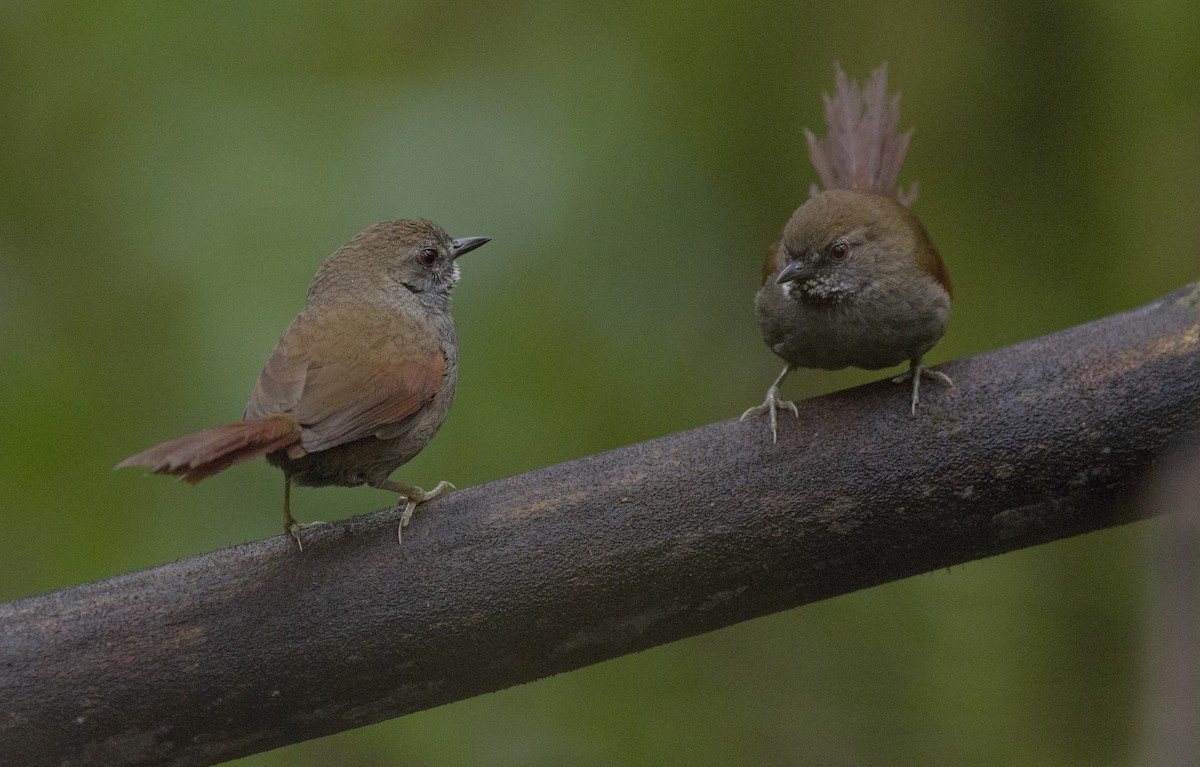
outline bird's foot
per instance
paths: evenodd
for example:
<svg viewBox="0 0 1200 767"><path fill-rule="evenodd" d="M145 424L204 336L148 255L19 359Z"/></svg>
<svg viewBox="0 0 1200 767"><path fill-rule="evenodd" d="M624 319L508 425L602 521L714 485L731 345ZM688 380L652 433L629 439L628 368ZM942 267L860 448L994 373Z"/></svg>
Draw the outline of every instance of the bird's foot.
<svg viewBox="0 0 1200 767"><path fill-rule="evenodd" d="M778 385L772 385L767 392L765 401L759 405L748 408L741 416L739 422L749 416L756 416L765 413L769 413L769 426L772 436L773 443L777 441L777 412L782 409L788 409L799 419L798 408L793 401L779 399Z"/></svg>
<svg viewBox="0 0 1200 767"><path fill-rule="evenodd" d="M318 525L327 524L322 521L314 521L307 523L299 523L293 517L284 522L284 533L291 536L297 544L299 551L303 552L303 544L301 534L302 529Z"/></svg>
<svg viewBox="0 0 1200 767"><path fill-rule="evenodd" d="M912 380L911 415L915 417L919 400L919 384L922 377L942 382L954 388L953 380L946 374L940 371L930 370L919 361L911 364L909 371L892 379L892 383L902 383Z"/></svg>
<svg viewBox="0 0 1200 767"><path fill-rule="evenodd" d="M397 505L397 509L403 502L404 508L397 532L398 543L402 545L402 532L404 527L408 525L417 506L440 495L443 491L457 489L451 482L442 480L433 489L426 491L416 486L398 485L394 489L398 489L401 495Z"/></svg>

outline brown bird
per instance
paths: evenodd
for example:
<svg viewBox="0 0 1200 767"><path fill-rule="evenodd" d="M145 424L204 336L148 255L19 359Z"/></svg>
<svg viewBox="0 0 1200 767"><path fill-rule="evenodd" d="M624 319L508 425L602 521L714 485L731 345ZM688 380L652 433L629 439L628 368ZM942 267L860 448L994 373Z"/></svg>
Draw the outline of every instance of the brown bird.
<svg viewBox="0 0 1200 767"><path fill-rule="evenodd" d="M301 528L290 512L290 486L366 485L398 493L405 508L398 531L398 538L417 505L454 486L443 480L431 492L389 480L390 473L416 455L434 435L447 415L456 389L458 355L455 326L450 313L450 293L460 274L455 259L489 241L487 237L450 238L441 228L426 220L396 220L373 225L332 254L319 268L309 288L304 308L289 326L264 365L241 420L169 441L124 460L117 467L142 466L195 483L236 463L262 456L284 472L283 528L302 550Z"/></svg>
<svg viewBox="0 0 1200 767"><path fill-rule="evenodd" d="M824 99L828 137L821 141L805 130L811 159L826 190L811 187L810 198L794 212L764 264L762 286L756 295L756 316L764 342L788 364L768 390L765 403L748 409L741 417L768 413L773 441L777 436L777 410L785 408L800 416L796 404L779 398L779 387L790 372L798 367L836 369L852 366L873 370L909 362L910 372L893 380L900 383L912 376L911 413L916 414L921 376L952 383L946 374L925 369L922 357L940 340L948 324L952 289L948 271L924 227L908 209L916 200L915 186L902 194L896 184L912 132L898 133L899 97L888 99L885 64L876 69L862 91L836 66L836 94Z"/></svg>

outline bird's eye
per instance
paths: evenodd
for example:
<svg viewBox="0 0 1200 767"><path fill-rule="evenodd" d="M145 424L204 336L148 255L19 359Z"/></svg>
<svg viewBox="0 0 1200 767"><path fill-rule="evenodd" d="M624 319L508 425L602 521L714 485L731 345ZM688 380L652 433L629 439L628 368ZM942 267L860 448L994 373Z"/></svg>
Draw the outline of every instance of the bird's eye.
<svg viewBox="0 0 1200 767"><path fill-rule="evenodd" d="M425 248L419 254L421 262L426 266L429 267L434 265L438 259L439 254L435 248Z"/></svg>
<svg viewBox="0 0 1200 767"><path fill-rule="evenodd" d="M830 250L830 255L833 260L838 261L843 261L850 255L850 248L848 244L844 242L839 242L834 244Z"/></svg>

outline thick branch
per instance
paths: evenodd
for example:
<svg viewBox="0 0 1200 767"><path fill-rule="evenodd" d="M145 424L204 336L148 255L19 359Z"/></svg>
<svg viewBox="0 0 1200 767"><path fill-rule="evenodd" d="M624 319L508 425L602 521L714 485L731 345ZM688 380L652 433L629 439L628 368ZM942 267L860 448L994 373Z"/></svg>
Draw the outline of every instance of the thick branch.
<svg viewBox="0 0 1200 767"><path fill-rule="evenodd" d="M1131 520L1131 492L1167 442L1188 431L1200 408L1200 308L1192 287L1141 309L945 366L958 388L927 384L918 419L909 418L904 390L883 382L801 403L800 420L785 416L774 445L762 420L726 421L450 494L422 508L399 548L395 541L396 512L379 512L307 531L302 555L283 536L0 606L0 763L206 763L281 746L495 690L769 613L923 572Z"/></svg>

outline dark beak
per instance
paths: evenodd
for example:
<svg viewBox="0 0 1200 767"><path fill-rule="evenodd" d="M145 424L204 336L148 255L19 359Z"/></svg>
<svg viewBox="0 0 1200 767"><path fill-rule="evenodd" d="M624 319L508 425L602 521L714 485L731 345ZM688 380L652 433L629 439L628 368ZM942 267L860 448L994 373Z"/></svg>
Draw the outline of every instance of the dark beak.
<svg viewBox="0 0 1200 767"><path fill-rule="evenodd" d="M452 241L451 255L452 259L456 259L460 256L485 244L490 241L490 238L477 236L475 237L465 237L456 239Z"/></svg>
<svg viewBox="0 0 1200 767"><path fill-rule="evenodd" d="M779 274L775 281L777 285L801 279L807 276L810 272L809 264L803 260L790 261Z"/></svg>

